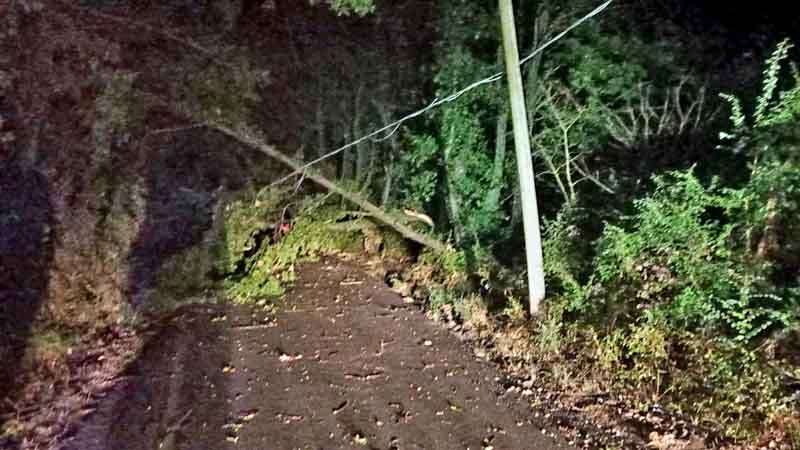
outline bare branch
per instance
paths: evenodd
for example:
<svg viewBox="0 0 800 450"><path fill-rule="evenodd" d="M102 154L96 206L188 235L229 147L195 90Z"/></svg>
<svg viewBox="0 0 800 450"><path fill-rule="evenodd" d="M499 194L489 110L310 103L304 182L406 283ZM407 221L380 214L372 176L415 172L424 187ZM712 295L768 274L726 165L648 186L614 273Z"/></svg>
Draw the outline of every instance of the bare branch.
<svg viewBox="0 0 800 450"><path fill-rule="evenodd" d="M605 113L606 131L624 148L631 148L637 145L650 143L657 138L667 136L679 136L699 129L705 119L714 114L707 114L704 109L706 101L705 87L701 87L695 96L687 95L684 89L688 82L688 78L684 77L673 87L662 93L664 99L657 104L653 104L657 97L651 86L642 83L638 86L639 92L639 101L635 106L631 105L619 111L615 111L608 108L603 109Z"/></svg>
<svg viewBox="0 0 800 450"><path fill-rule="evenodd" d="M589 180L597 186L606 192L610 194L614 194L615 192L614 190L603 183L594 175L590 174L588 170L584 170L580 165L576 164L574 167L585 179Z"/></svg>

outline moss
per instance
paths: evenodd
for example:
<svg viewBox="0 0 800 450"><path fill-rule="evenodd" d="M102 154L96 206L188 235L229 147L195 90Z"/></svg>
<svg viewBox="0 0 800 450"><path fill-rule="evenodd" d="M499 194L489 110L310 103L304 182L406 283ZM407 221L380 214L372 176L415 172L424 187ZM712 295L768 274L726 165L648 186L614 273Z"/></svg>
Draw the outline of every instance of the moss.
<svg viewBox="0 0 800 450"><path fill-rule="evenodd" d="M216 262L216 255L206 245L197 245L167 259L159 272L157 280L158 291L162 290L177 298L181 298L192 295L212 287L212 281L210 277Z"/></svg>
<svg viewBox="0 0 800 450"><path fill-rule="evenodd" d="M364 249L365 231L372 223L363 218L353 219L334 202L327 201L329 197L310 197L293 206L299 211L291 223L291 231L287 234L275 228L282 224L286 225L289 206L285 192L267 192L256 195L249 195L229 204L225 211L225 251L219 262L227 275L223 285L227 297L235 302L264 303L282 295L286 287L294 281L294 268L297 264L315 259L325 253L337 251L360 252Z"/></svg>
<svg viewBox="0 0 800 450"><path fill-rule="evenodd" d="M420 260L421 262L433 265L442 270L444 274L449 276L454 275L458 275L467 271L466 255L462 251L452 250L441 252L426 250L420 256Z"/></svg>
<svg viewBox="0 0 800 450"><path fill-rule="evenodd" d="M251 303L282 296L286 286L294 282L294 268L296 264L315 259L323 253L334 251L359 251L363 249L363 236L359 228L350 224L336 223L341 214L337 208L327 206L303 212L295 219L291 232L270 245L262 245L255 254L238 263L247 267L244 273L233 276L226 281L225 288L228 297L235 302ZM241 213L233 213L230 217L242 217ZM243 207L253 212L247 205ZM243 246L249 250L253 250L248 246ZM259 215L264 213L257 211Z"/></svg>
<svg viewBox="0 0 800 450"><path fill-rule="evenodd" d="M419 262L413 271L411 272L415 274L415 281L421 284L429 284L438 285L450 292L454 298L460 297L466 294L471 290L470 279L466 256L464 252L450 249L442 252L427 250L423 252L420 256Z"/></svg>
<svg viewBox="0 0 800 450"><path fill-rule="evenodd" d="M69 349L76 345L78 341L77 336L69 333L64 333L54 330L42 330L32 334L28 341L22 366L26 368L30 368L43 362L58 360L69 351Z"/></svg>
<svg viewBox="0 0 800 450"><path fill-rule="evenodd" d="M401 259L400 258L410 257L413 252L407 240L401 235L395 231L387 227L377 227L377 231L381 236L383 247L382 253L384 257Z"/></svg>
<svg viewBox="0 0 800 450"><path fill-rule="evenodd" d="M85 329L100 328L119 319L120 308L125 302L123 288L128 267L127 252L136 238L139 220L145 209L141 178L126 167L115 167L112 162L114 149L128 142L135 130L143 128L147 105L133 87L137 73L125 71L96 71L94 83L100 89L94 100L91 158L87 167L89 184L85 196L90 202L91 219L69 224L56 232L67 234L59 240L71 243L55 254L55 267L65 274L51 281L50 306L42 317L57 324Z"/></svg>
<svg viewBox="0 0 800 450"><path fill-rule="evenodd" d="M103 86L100 94L95 101L95 119L93 123L93 137L95 144L95 165L100 166L107 162L111 152L112 138L120 136L124 138L126 134L143 127L145 121L147 106L143 96L138 93L133 87L136 76L135 72L116 71L102 77L101 82Z"/></svg>
<svg viewBox="0 0 800 450"><path fill-rule="evenodd" d="M0 439L5 438L14 438L21 435L24 429L19 419L11 418L11 419L4 421L0 424Z"/></svg>
<svg viewBox="0 0 800 450"><path fill-rule="evenodd" d="M185 292L188 287L211 289L219 287L224 296L234 302L266 304L283 295L286 289L294 280L294 269L297 264L313 260L326 253L337 252L361 253L368 246L383 250L383 256L396 257L408 256L410 252L407 243L401 236L374 223L371 219L342 210L338 201L332 201L329 196L310 197L294 202L289 201L288 191L271 191L243 193L226 204L215 216L218 229L213 246L214 261L209 263L204 255L189 253L168 263L163 271L164 285L174 292ZM203 283L202 274L210 272L218 274L222 281L220 287ZM448 254L444 257L453 273L448 279L453 280L459 266L458 256ZM291 231L287 233L280 227L289 225L291 221ZM194 261L182 263L187 257Z"/></svg>
<svg viewBox="0 0 800 450"><path fill-rule="evenodd" d="M256 93L258 81L258 72L251 68L248 58L243 55L229 55L225 57L226 65L210 64L198 72L191 74L191 80L186 86L186 91L182 93L184 98L191 102L196 110L203 118L233 126L238 126L249 122L251 104L258 100Z"/></svg>
<svg viewBox="0 0 800 450"><path fill-rule="evenodd" d="M790 447L796 449L800 448L800 417L796 417L787 419L786 432Z"/></svg>
<svg viewBox="0 0 800 450"><path fill-rule="evenodd" d="M280 211L281 199L274 197L261 198L254 194L246 194L241 198L233 201L224 206L223 217L223 237L221 241L224 246L221 250L217 264L218 270L222 273L231 273L237 271L237 266L244 255L256 249L256 233L265 231L272 223L280 220Z"/></svg>

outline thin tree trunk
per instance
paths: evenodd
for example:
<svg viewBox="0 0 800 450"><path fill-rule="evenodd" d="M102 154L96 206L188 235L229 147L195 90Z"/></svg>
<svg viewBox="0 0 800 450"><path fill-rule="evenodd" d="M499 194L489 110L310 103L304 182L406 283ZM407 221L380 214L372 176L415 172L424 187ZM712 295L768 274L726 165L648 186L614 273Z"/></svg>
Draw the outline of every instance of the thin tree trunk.
<svg viewBox="0 0 800 450"><path fill-rule="evenodd" d="M356 147L356 154L354 178L360 183L366 178L366 168L368 161L369 146L367 142L361 142ZM354 108L353 131L356 138L365 135L362 125L363 121L362 101L364 90L364 84L362 83L357 90Z"/></svg>
<svg viewBox="0 0 800 450"><path fill-rule="evenodd" d="M571 161L572 159L569 142L569 129L563 129L563 149L565 161L565 175L568 187L569 187L569 202L570 206L574 205L576 201L575 183L573 182L572 175L572 165Z"/></svg>
<svg viewBox="0 0 800 450"><path fill-rule="evenodd" d="M492 171L492 187L487 195L486 206L489 211L497 211L500 207L500 197L504 186L503 179L506 155L506 134L508 126L508 109L504 103L497 118L496 123L495 155Z"/></svg>
<svg viewBox="0 0 800 450"><path fill-rule="evenodd" d="M310 159L314 159L327 153L328 151L325 117L324 112L324 105L321 96L317 106L315 122L316 120L316 124L315 128L317 137L316 151L311 151L306 156ZM335 177L337 169L335 163L326 163L321 169L326 176Z"/></svg>
<svg viewBox="0 0 800 450"><path fill-rule="evenodd" d="M374 149L370 149L367 156L368 161L366 171L366 177L363 183L362 190L367 192L368 198L371 188L375 171L375 160Z"/></svg>
<svg viewBox="0 0 800 450"><path fill-rule="evenodd" d="M340 178L342 181L346 180L350 180L354 179L355 160L352 147L343 151L342 156L342 163L340 175ZM352 135L348 129L344 134L344 138L345 142L351 142Z"/></svg>
<svg viewBox="0 0 800 450"><path fill-rule="evenodd" d="M384 168L385 174L383 191L381 199L381 205L385 208L390 207L392 187L394 172L395 157L391 154L389 164L385 165Z"/></svg>
<svg viewBox="0 0 800 450"><path fill-rule="evenodd" d="M540 97L540 78L542 58L542 53L540 52L528 63L525 81L525 87L529 136L533 135L533 129L535 122L535 114L538 108ZM539 7L539 12L534 23L534 32L532 46L531 44L532 51L539 47L547 37L549 26L549 13L546 5Z"/></svg>
<svg viewBox="0 0 800 450"><path fill-rule="evenodd" d="M343 189L327 178L313 171L308 171L305 177L326 189L339 195L345 199L353 203L372 215L377 220L392 228L404 237L437 251L443 251L448 248L445 244L435 239L417 232L399 221L391 215L362 197L361 195ZM245 130L238 131L221 124L209 123L208 126L244 144L260 151L290 167L294 171L300 170L301 164L257 138L256 134Z"/></svg>
<svg viewBox="0 0 800 450"><path fill-rule="evenodd" d="M396 168L396 160L401 151L397 133L393 133L389 138L389 150L386 159L388 159L388 164L384 164L385 177L383 190L381 198L381 203L384 208L390 207L392 200L393 186ZM391 114L388 108L383 104L377 101L373 103L379 114L383 123L387 123L391 122Z"/></svg>
<svg viewBox="0 0 800 450"><path fill-rule="evenodd" d="M522 222L522 205L521 194L518 180L514 180L517 181L513 186L512 199L511 226L511 231L516 230L517 226Z"/></svg>
<svg viewBox="0 0 800 450"><path fill-rule="evenodd" d="M460 199L455 184L455 180L463 179L464 174L463 165L459 158L452 155L452 148L456 137L455 125L451 125L444 151L445 167L445 177L448 194L448 209L450 213L450 218L454 228L456 240L459 243L463 237L463 228L460 221L461 215L461 210Z"/></svg>
<svg viewBox="0 0 800 450"><path fill-rule="evenodd" d="M318 157L325 154L327 150L324 117L323 104L321 99L317 105L316 118L317 144L317 151L314 157Z"/></svg>

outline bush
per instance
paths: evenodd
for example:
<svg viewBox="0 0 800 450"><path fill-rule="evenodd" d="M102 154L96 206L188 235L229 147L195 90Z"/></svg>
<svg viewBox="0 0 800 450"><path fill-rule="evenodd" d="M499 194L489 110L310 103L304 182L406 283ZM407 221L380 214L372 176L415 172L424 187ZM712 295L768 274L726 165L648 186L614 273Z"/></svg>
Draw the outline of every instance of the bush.
<svg viewBox="0 0 800 450"><path fill-rule="evenodd" d="M335 205L325 204L326 196L319 200L313 197L298 207L298 214L292 221L291 232L282 236L276 236L273 227L282 224L285 199L279 196L275 198L248 198L231 204L226 211L228 254L228 270L222 284L227 295L233 302L266 304L284 293L285 287L294 281L294 268L296 264L314 259L326 252L338 250L363 250L362 219L337 223L348 216ZM255 235L266 233L274 236L262 236L262 242L255 242Z"/></svg>

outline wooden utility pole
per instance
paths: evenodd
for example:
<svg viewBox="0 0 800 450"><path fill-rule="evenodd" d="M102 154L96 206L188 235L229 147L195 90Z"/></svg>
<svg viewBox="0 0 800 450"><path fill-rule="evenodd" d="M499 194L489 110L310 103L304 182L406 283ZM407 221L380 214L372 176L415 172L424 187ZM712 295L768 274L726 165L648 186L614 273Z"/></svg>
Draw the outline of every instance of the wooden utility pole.
<svg viewBox="0 0 800 450"><path fill-rule="evenodd" d="M539 220L528 128L527 117L518 50L512 0L499 0L499 7L502 30L505 59L512 115L514 138L521 194L529 289L531 314L536 314L545 295L542 248Z"/></svg>

